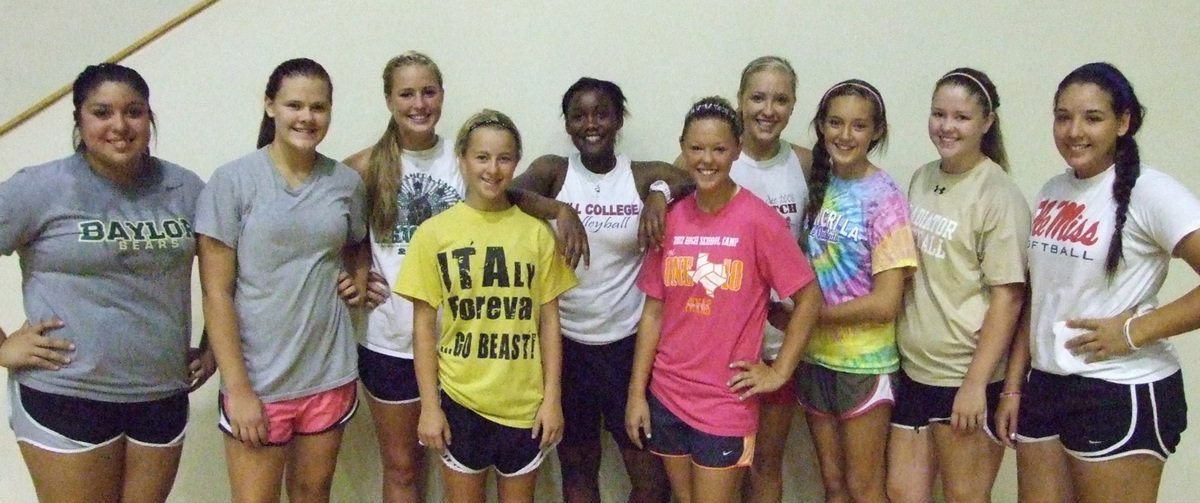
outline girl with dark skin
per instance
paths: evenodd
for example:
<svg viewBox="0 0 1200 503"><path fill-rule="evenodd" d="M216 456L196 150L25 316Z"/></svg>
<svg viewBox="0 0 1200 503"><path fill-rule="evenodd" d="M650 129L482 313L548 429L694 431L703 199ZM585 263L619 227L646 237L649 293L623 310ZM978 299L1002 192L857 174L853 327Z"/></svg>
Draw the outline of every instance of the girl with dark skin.
<svg viewBox="0 0 1200 503"><path fill-rule="evenodd" d="M639 249L649 242L657 244L665 198L650 186L662 179L673 195L690 192L695 185L688 174L666 163L654 161L632 161L615 153L617 136L627 114L624 95L615 83L584 77L571 86L563 96L562 107L565 128L579 154L570 156L546 155L537 159L514 182L514 186L575 205L583 213L592 252L592 266L577 270L581 285L565 294L560 304L564 337L563 406L568 428L558 449L563 477L563 500L571 503L600 502L599 481L601 424L613 434L631 481L630 502L665 502L671 496L661 462L652 453L634 446L623 432L623 414L632 356L632 344L643 297L633 284L642 257ZM649 196L658 201L635 228L631 211Z"/></svg>

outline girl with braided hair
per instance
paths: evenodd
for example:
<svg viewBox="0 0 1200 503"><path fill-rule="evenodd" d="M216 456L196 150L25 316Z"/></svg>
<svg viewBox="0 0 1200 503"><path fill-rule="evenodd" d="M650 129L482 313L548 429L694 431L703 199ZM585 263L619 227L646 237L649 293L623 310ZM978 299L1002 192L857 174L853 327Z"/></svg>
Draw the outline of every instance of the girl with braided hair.
<svg viewBox="0 0 1200 503"><path fill-rule="evenodd" d="M1054 140L1069 169L1046 183L1038 195L1028 246L1031 294L1027 337L1018 337L1006 389L1023 391L1014 423L1016 404L1002 403L1000 432L1017 440L1019 492L1021 501L1155 502L1166 457L1175 450L1186 424L1186 407L1178 357L1168 338L1200 327L1200 287L1160 307L1157 299L1171 256L1181 257L1196 270L1200 265L1200 200L1172 178L1141 163L1135 138L1145 112L1127 78L1109 63L1090 63L1071 72L1059 83L1054 102ZM1021 371L1031 359L1032 368L1026 379Z"/></svg>
<svg viewBox="0 0 1200 503"><path fill-rule="evenodd" d="M1025 293L1025 252L1030 222L1029 206L1008 171L997 111L1001 100L989 76L972 68L957 68L939 78L934 88L927 130L940 158L917 169L908 188L912 222L920 254L920 268L905 287L904 307L896 326L902 368L897 377L897 396L888 443L888 493L892 503L930 502L934 478L939 476L949 502L987 502L1004 453L1004 446L996 436L993 413L999 400L1016 400L1019 396L1002 393L1005 364Z"/></svg>
<svg viewBox="0 0 1200 503"><path fill-rule="evenodd" d="M870 162L868 155L887 140L886 111L878 90L862 80L852 79L833 85L821 99L812 125L816 133L810 189L804 219L807 232L806 251L819 280L825 303L819 314L819 322L796 374L798 400L806 411L828 501L885 502L885 448L893 400L891 376L900 366L895 340L895 318L900 309L904 281L918 264L905 197L890 176Z"/></svg>

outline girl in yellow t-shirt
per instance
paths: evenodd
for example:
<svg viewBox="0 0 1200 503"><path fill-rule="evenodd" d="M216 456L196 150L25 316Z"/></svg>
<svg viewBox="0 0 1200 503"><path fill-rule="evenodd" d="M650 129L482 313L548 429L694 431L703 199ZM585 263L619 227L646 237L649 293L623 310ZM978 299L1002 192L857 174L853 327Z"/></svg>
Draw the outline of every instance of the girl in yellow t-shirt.
<svg viewBox="0 0 1200 503"><path fill-rule="evenodd" d="M576 284L576 278L556 249L553 235L547 223L525 214L509 202L505 190L511 182L521 151L520 135L512 121L502 113L486 110L472 116L459 132L455 146L467 190L465 200L431 218L416 229L394 290L414 303L414 362L422 404L417 434L423 444L439 453L443 460L442 479L448 501L483 501L488 468L497 471L500 502L532 502L538 468L550 448L561 438L563 423L560 400L561 350L557 297ZM436 334L438 306L443 308L440 339Z"/></svg>

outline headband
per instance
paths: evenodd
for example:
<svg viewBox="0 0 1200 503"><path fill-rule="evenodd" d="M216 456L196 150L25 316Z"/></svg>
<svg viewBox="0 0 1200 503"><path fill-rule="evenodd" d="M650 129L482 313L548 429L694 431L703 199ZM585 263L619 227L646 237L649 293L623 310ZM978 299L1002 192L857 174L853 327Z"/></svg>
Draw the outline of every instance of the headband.
<svg viewBox="0 0 1200 503"><path fill-rule="evenodd" d="M732 121L736 121L736 113L729 107L717 102L705 102L694 105L688 115L691 116L706 112L714 112Z"/></svg>
<svg viewBox="0 0 1200 503"><path fill-rule="evenodd" d="M511 133L513 132L511 126L498 118L489 118L474 123L469 126L467 130L468 134L481 127L497 127Z"/></svg>
<svg viewBox="0 0 1200 503"><path fill-rule="evenodd" d="M822 104L826 103L832 93L839 88L850 86L851 87L856 87L867 91L879 107L881 113L886 115L886 109L880 96L875 90L865 84L850 80L851 81L844 81L834 85L823 95L820 101Z"/></svg>
<svg viewBox="0 0 1200 503"><path fill-rule="evenodd" d="M995 110L993 99L987 89L979 79L969 74L962 72L951 72L942 76L939 82L944 81L949 78L957 76L966 78L975 84L983 94L988 104L988 111L991 112Z"/></svg>

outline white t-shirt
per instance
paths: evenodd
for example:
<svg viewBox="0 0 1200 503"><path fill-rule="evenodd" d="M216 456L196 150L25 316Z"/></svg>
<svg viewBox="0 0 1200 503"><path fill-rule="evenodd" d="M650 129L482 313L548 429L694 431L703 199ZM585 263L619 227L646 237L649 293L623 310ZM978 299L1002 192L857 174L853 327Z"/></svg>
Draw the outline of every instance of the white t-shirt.
<svg viewBox="0 0 1200 503"><path fill-rule="evenodd" d="M808 188L801 162L791 144L780 139L779 149L776 155L768 159L760 161L755 160L743 152L732 165L730 176L737 184L745 188L777 211L786 221L793 238L798 242L801 236L803 212L808 196ZM782 346L784 333L767 322L765 329L761 357L766 360L775 360ZM776 292L771 291L771 300L779 300Z"/></svg>
<svg viewBox="0 0 1200 503"><path fill-rule="evenodd" d="M1110 279L1103 269L1115 223L1115 203L1112 197L1113 168L1087 179L1076 179L1070 170L1049 180L1037 196L1028 251L1031 288L1031 347L1033 368L1058 375L1074 374L1124 384L1137 384L1157 381L1179 370L1178 357L1171 343L1165 340L1148 343L1129 355L1089 364L1080 356L1072 355L1064 346L1065 342L1083 331L1065 327L1066 320L1085 318L1108 318L1137 306L1158 306L1157 294L1165 278L1172 251L1183 238L1200 227L1200 201L1177 181L1162 173L1143 165L1132 193L1123 234L1123 259Z"/></svg>
<svg viewBox="0 0 1200 503"><path fill-rule="evenodd" d="M427 219L451 207L463 198L465 189L452 143L438 137L437 143L426 151L402 151L402 180L397 195L397 216L389 243L371 230L372 269L388 280L389 291L395 287L394 283L406 256L410 240L417 227ZM375 352L408 359L412 358L413 307L410 301L399 296L389 295L384 302L369 312L362 340L364 345Z"/></svg>
<svg viewBox="0 0 1200 503"><path fill-rule="evenodd" d="M634 180L630 158L618 155L614 168L606 174L593 173L584 166L578 154L569 155L566 175L556 199L574 207L587 231L590 254L590 267L576 267L579 285L563 294L559 303L562 335L582 344L607 344L624 338L636 332L645 296L634 284L641 265L642 255L637 242L638 219L643 205Z"/></svg>

